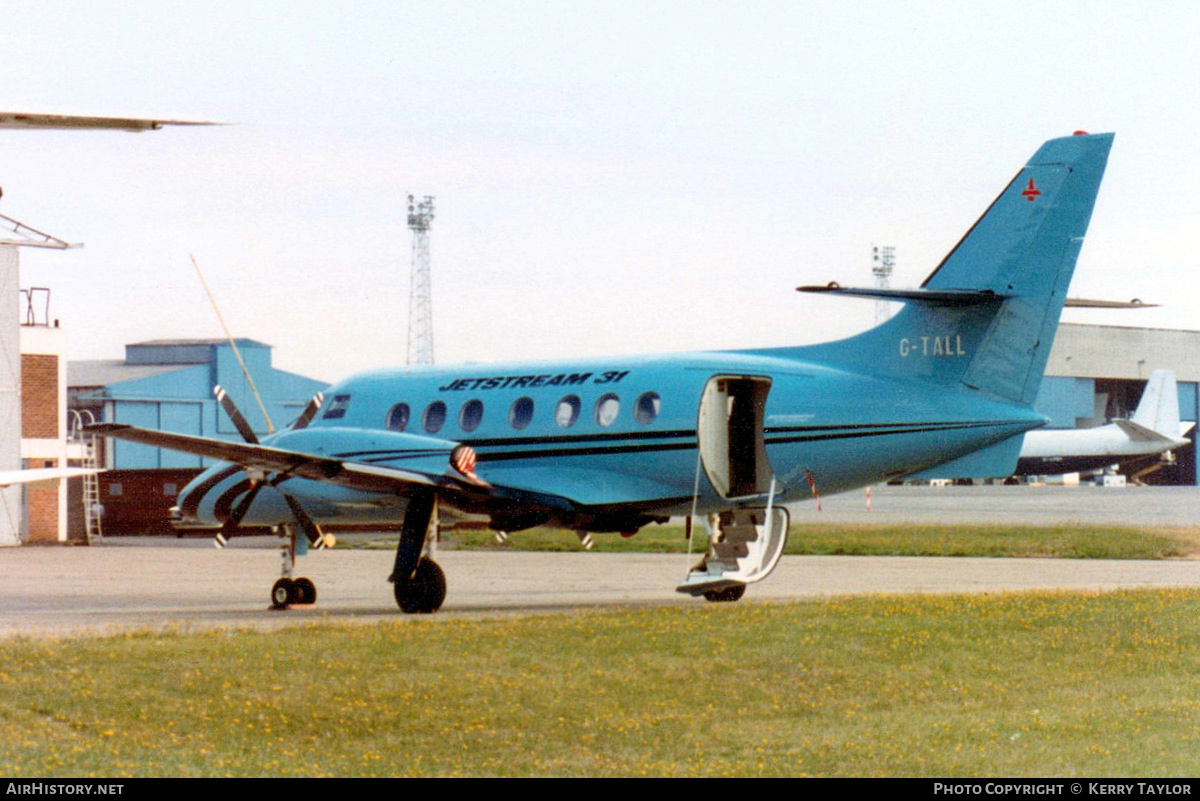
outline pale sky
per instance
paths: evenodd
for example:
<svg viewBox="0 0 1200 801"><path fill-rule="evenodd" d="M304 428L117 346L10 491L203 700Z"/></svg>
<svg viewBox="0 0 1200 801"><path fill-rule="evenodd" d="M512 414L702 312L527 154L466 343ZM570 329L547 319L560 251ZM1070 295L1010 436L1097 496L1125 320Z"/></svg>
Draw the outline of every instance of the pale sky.
<svg viewBox="0 0 1200 801"><path fill-rule="evenodd" d="M187 255L194 252L235 334L274 344L276 366L325 380L405 361L411 236L405 225L406 193L437 195L431 238L436 356L444 363L800 344L847 335L872 323L872 302L795 294L800 283L869 285L872 244L897 247L896 287L918 285L1044 139L1083 130L1118 134L1072 289L1073 296L1162 302L1164 307L1133 312L1068 311L1065 320L1200 329L1197 233L1200 229L1200 7L1191 2L841 2L86 2L6 1L0 31L0 109L210 119L234 125L143 133L0 131L0 212L86 247L68 252L23 251L22 286L49 286L74 359L120 358L128 341L222 335Z"/></svg>

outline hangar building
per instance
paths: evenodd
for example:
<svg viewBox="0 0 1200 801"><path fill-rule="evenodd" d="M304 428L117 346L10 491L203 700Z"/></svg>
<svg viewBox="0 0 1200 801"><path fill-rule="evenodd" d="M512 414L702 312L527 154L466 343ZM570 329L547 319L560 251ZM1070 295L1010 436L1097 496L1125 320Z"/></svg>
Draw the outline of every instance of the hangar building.
<svg viewBox="0 0 1200 801"><path fill-rule="evenodd" d="M213 396L213 386L224 387L257 434L266 435L269 429L228 340L218 339L176 339L127 344L125 360L74 361L67 364L68 407L102 422L115 422L185 434L240 441L241 437ZM104 534L170 533L166 510L173 506L179 490L209 462L201 457L119 440L106 441L99 463L109 471L100 475L99 500L104 510L102 521ZM271 346L251 339L237 339L237 345L276 430L293 420L312 396L326 387L327 383L276 369L271 364Z"/></svg>
<svg viewBox="0 0 1200 801"><path fill-rule="evenodd" d="M1058 329L1036 405L1037 410L1050 418L1049 427L1059 429L1088 428L1104 424L1116 418L1128 418L1135 409L1151 371L1160 368L1175 371L1177 381L1181 421L1196 422L1200 417L1200 331L1109 326L1062 323ZM1151 479L1156 483L1200 485L1200 473L1194 444L1175 453L1176 465L1159 470ZM1186 436L1195 442L1196 431L1194 427Z"/></svg>

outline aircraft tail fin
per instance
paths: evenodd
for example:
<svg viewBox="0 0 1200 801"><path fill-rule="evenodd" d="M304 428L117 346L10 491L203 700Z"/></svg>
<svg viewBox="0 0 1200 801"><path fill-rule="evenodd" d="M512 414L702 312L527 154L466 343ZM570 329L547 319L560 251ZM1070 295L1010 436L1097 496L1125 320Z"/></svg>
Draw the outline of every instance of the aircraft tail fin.
<svg viewBox="0 0 1200 801"><path fill-rule="evenodd" d="M1173 371L1162 369L1155 369L1151 374L1135 412L1130 421L1165 437L1175 439L1182 436L1179 404L1176 377Z"/></svg>
<svg viewBox="0 0 1200 801"><path fill-rule="evenodd" d="M1113 134L1079 135L1047 141L1018 173L919 288L895 294L907 304L894 318L848 340L803 349L803 356L834 359L876 373L952 385L959 384L1032 407L1035 399L1080 249L1091 216L1113 139Z"/></svg>

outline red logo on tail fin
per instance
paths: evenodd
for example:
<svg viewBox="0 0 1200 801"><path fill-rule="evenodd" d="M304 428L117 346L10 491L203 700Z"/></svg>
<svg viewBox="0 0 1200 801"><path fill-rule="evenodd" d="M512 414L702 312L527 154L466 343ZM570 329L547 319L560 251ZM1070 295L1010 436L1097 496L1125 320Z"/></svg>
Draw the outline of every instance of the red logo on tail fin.
<svg viewBox="0 0 1200 801"><path fill-rule="evenodd" d="M1041 193L1035 185L1033 178L1030 178L1027 188L1020 193L1030 202L1034 202L1035 198L1041 195Z"/></svg>

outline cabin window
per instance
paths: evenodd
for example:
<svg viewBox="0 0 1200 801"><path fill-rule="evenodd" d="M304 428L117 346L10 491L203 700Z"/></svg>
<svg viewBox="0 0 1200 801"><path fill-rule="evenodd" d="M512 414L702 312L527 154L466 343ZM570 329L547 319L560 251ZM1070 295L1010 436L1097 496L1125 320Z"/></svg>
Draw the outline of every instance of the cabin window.
<svg viewBox="0 0 1200 801"><path fill-rule="evenodd" d="M335 395L329 403L325 411L322 415L323 419L339 419L345 416L351 395L346 394L344 395Z"/></svg>
<svg viewBox="0 0 1200 801"><path fill-rule="evenodd" d="M661 402L659 394L655 392L646 392L639 396L636 401L633 412L634 417L637 422L644 425L652 423L657 417L659 413Z"/></svg>
<svg viewBox="0 0 1200 801"><path fill-rule="evenodd" d="M531 398L527 397L522 397L514 401L510 409L509 416L509 420L512 427L519 430L525 428L531 422L534 408L534 404Z"/></svg>
<svg viewBox="0 0 1200 801"><path fill-rule="evenodd" d="M607 393L599 398L596 403L594 409L594 417L596 422L603 427L608 427L615 421L619 412L620 404L618 396L613 393Z"/></svg>
<svg viewBox="0 0 1200 801"><path fill-rule="evenodd" d="M575 424L578 419L581 409L581 402L579 397L575 395L568 395L560 400L556 407L555 416L555 420L558 425L563 428L568 428Z"/></svg>
<svg viewBox="0 0 1200 801"><path fill-rule="evenodd" d="M440 401L434 401L429 404L424 411L422 424L425 431L432 434L438 432L442 427L446 418L446 406L444 402Z"/></svg>
<svg viewBox="0 0 1200 801"><path fill-rule="evenodd" d="M476 398L468 401L462 406L459 416L459 423L460 427L463 431L470 432L474 431L481 424L484 408L482 402Z"/></svg>
<svg viewBox="0 0 1200 801"><path fill-rule="evenodd" d="M388 412L385 425L388 430L401 432L406 429L410 419L410 408L408 404L402 402L394 405Z"/></svg>

